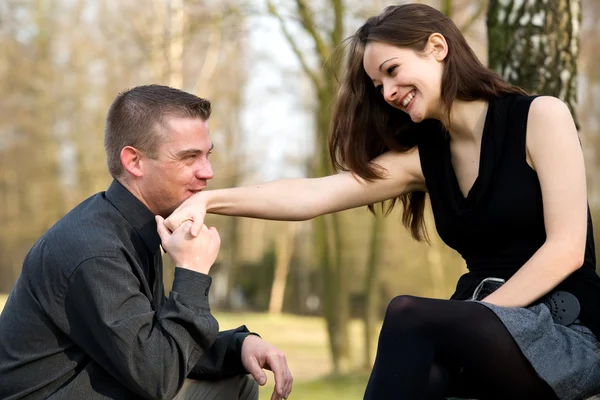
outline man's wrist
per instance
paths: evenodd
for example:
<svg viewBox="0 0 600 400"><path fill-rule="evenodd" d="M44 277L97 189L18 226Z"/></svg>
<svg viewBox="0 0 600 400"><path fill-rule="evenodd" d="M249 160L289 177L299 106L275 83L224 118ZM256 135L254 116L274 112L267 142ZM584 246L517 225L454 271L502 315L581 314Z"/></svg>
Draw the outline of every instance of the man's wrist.
<svg viewBox="0 0 600 400"><path fill-rule="evenodd" d="M195 273L197 273L208 276L209 271L211 266L207 268L201 267L203 268L193 267L184 263L176 263L176 268L179 268L185 270L191 271Z"/></svg>
<svg viewBox="0 0 600 400"><path fill-rule="evenodd" d="M184 302L197 306L209 308L208 297L212 281L212 277L208 275L192 270L179 267L175 267L175 271L172 291L178 293Z"/></svg>

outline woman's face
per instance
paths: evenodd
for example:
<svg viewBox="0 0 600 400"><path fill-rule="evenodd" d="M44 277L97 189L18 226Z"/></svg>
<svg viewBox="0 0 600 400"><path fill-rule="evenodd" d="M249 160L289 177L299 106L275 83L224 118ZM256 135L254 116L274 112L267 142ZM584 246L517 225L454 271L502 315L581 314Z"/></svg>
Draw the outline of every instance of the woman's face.
<svg viewBox="0 0 600 400"><path fill-rule="evenodd" d="M438 119L442 116L441 87L443 68L443 60L446 53L445 40L443 40L443 48L436 47L436 42L432 42L431 38L423 53L418 53L411 49L399 47L381 42L370 42L366 45L363 60L363 66L367 74L372 80L374 85L382 94L386 102L392 106L407 113L413 122L417 123L430 118Z"/></svg>

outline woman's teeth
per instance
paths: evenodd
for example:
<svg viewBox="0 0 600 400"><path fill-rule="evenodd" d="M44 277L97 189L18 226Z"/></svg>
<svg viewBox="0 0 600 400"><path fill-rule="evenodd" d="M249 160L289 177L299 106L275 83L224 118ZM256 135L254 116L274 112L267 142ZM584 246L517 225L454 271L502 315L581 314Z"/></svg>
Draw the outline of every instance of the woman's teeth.
<svg viewBox="0 0 600 400"><path fill-rule="evenodd" d="M406 96L402 103L402 106L405 107L411 102L414 97L416 93L413 89L407 96Z"/></svg>

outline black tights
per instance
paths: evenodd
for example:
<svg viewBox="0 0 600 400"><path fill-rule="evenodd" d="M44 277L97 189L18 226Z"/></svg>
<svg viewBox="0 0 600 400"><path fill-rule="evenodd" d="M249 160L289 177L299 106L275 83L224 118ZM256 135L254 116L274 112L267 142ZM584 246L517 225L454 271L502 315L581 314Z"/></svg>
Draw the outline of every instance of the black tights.
<svg viewBox="0 0 600 400"><path fill-rule="evenodd" d="M392 300L387 310L380 335L376 359L365 394L364 400L421 400L440 400L449 397L485 399L557 399L552 390L536 373L498 317L484 305L474 302L430 299L407 296L399 296Z"/></svg>

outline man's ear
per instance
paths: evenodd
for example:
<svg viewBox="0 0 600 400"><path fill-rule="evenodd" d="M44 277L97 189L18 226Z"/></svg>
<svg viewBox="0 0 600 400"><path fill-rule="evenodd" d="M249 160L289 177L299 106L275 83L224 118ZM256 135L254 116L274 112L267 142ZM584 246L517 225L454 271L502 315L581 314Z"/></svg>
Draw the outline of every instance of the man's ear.
<svg viewBox="0 0 600 400"><path fill-rule="evenodd" d="M430 50L437 61L443 61L446 57L448 53L448 46L447 42L445 38L442 34L438 33L432 33L429 38L427 46L431 49Z"/></svg>
<svg viewBox="0 0 600 400"><path fill-rule="evenodd" d="M130 146L125 146L121 151L120 155L120 159L124 169L130 174L135 177L139 177L143 176L143 157L139 150L135 148Z"/></svg>

